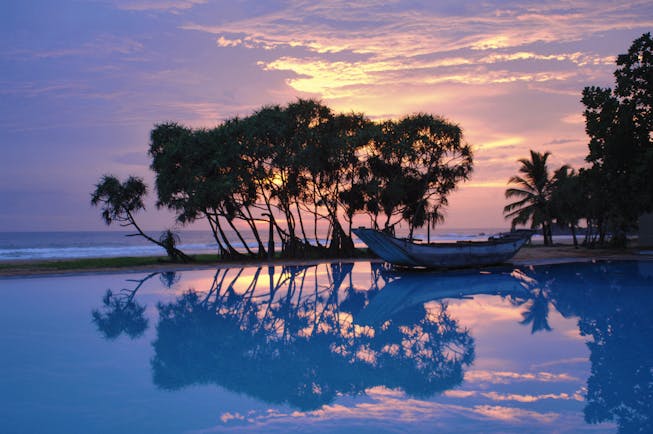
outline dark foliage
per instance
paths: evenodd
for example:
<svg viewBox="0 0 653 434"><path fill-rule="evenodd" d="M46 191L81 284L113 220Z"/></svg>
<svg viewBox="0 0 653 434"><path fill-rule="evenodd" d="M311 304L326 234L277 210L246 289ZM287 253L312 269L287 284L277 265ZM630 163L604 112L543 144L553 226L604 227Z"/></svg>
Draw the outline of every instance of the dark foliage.
<svg viewBox="0 0 653 434"><path fill-rule="evenodd" d="M191 129L172 123L157 125L152 132L149 152L156 177L158 205L176 211L178 221L183 224L204 218L208 221L222 256L270 256L273 246L268 240L275 239L280 242L282 255L287 257L350 256L355 253L351 232L354 216L367 213L376 228L379 216L385 216L384 228L388 228L400 221L406 221L412 234L414 228L441 221L448 194L454 190L458 182L468 179L472 169L471 147L463 142L461 129L441 118L420 114L378 124L372 122L360 113L336 114L328 107L315 100L299 100L286 106L266 106L247 117L230 119L212 129ZM256 239L257 248L247 246L246 239ZM328 228L326 234L317 231L322 227Z"/></svg>

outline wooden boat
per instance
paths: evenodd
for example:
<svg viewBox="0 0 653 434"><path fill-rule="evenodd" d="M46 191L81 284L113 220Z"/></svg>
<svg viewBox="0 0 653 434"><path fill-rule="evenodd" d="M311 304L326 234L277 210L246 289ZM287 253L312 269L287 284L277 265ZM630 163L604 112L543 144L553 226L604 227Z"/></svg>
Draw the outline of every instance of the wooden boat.
<svg viewBox="0 0 653 434"><path fill-rule="evenodd" d="M399 239L380 231L361 227L352 231L378 256L393 265L408 267L439 268L453 268L485 266L503 263L512 257L530 238L534 232L530 230L518 230L493 236L486 241L460 241L453 243L438 243L424 244L416 243L406 239Z"/></svg>

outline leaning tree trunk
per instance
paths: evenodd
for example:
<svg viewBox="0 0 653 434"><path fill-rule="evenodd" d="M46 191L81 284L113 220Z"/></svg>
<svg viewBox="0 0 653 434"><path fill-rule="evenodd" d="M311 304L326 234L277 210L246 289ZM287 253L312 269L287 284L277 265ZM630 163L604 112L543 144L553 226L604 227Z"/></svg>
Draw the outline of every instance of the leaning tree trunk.
<svg viewBox="0 0 653 434"><path fill-rule="evenodd" d="M131 213L127 212L127 218L129 222L129 225L133 226L138 233L129 235L127 236L141 236L151 242L165 249L168 256L172 259L180 258L185 262L189 262L193 259L186 255L180 250L173 246L172 247L149 236L138 226L134 218Z"/></svg>

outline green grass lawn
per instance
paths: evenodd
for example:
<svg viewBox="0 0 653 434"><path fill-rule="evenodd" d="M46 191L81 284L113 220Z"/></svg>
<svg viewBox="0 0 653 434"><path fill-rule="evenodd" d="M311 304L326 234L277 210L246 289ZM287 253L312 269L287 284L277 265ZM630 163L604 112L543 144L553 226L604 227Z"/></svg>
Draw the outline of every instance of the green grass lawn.
<svg viewBox="0 0 653 434"><path fill-rule="evenodd" d="M177 265L185 263L170 261L166 256L148 256L146 257L126 257L104 258L89 258L79 259L20 262L10 262L0 263L0 271L23 270L48 270L57 271L74 270L97 269L126 268L156 265L173 264ZM219 261L216 255L205 254L203 255L193 255L194 261L189 263L191 265L205 265L218 263Z"/></svg>
<svg viewBox="0 0 653 434"><path fill-rule="evenodd" d="M23 262L19 261L0 263L0 274L9 274L15 272L47 272L96 270L109 269L124 269L153 266L170 265L178 266L182 265L195 266L237 263L248 263L255 265L266 261L266 259L253 258L245 256L231 260L220 260L216 254L192 254L193 262L172 261L166 256L128 257L98 258L69 259L59 260L27 261ZM365 249L359 249L355 257L371 257ZM319 258L304 258L316 260L333 258ZM282 259L279 255L276 259Z"/></svg>

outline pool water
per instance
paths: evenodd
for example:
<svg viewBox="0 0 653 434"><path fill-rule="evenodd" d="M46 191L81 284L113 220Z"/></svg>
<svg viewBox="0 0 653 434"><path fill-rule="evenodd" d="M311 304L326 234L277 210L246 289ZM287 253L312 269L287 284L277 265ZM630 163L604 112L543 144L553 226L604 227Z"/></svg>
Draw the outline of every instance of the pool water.
<svg viewBox="0 0 653 434"><path fill-rule="evenodd" d="M653 433L653 261L567 264L440 273L398 271L365 262L286 267L247 268L156 273L105 274L0 279L0 433L89 433L354 432L617 433Z"/></svg>

